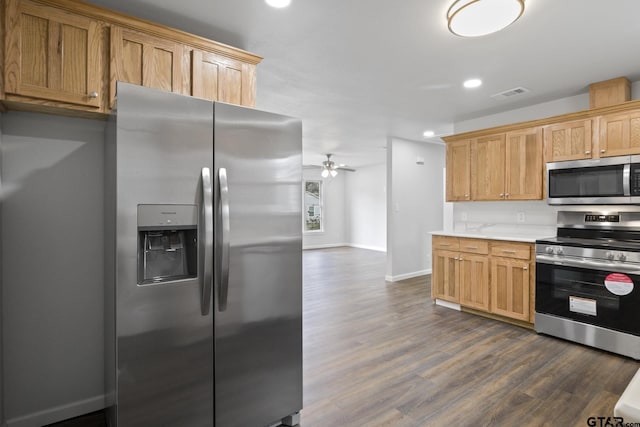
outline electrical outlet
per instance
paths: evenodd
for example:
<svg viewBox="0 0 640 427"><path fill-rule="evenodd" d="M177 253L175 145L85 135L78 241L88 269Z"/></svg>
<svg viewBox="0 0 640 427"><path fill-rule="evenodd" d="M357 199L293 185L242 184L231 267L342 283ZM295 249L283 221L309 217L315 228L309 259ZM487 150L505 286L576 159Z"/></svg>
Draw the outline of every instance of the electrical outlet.
<svg viewBox="0 0 640 427"><path fill-rule="evenodd" d="M462 221L466 221L468 220L468 216L467 212L462 212L461 215L461 219Z"/></svg>
<svg viewBox="0 0 640 427"><path fill-rule="evenodd" d="M517 223L525 223L526 221L526 217L525 212L518 212L517 215Z"/></svg>

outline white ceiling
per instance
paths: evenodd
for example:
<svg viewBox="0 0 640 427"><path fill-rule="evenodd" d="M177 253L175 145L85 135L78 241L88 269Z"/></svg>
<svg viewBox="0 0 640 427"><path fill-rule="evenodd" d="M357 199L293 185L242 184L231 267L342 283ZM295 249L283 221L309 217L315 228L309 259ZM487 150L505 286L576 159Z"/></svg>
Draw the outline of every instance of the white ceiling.
<svg viewBox="0 0 640 427"><path fill-rule="evenodd" d="M526 10L520 20L501 32L475 39L466 39L452 35L447 29L445 15L452 0L296 0L286 9L274 9L259 0L89 0L93 3L197 34L253 52L266 58L258 66L257 108L303 118L304 133L304 163L320 163L327 152L334 153L335 162L358 166L384 162L388 136L421 141L423 130L432 129L438 134L451 134L453 122L586 92L590 83L625 75L633 81L640 80L640 0L525 0ZM509 100L496 101L490 95L518 86L525 86L530 92ZM481 88L470 90L462 89L462 80L477 76L485 82Z"/></svg>

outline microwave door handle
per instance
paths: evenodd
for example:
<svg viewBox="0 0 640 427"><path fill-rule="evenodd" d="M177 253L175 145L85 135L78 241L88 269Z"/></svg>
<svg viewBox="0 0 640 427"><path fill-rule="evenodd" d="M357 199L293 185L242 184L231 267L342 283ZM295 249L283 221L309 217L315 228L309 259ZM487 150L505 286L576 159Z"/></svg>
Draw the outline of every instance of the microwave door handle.
<svg viewBox="0 0 640 427"><path fill-rule="evenodd" d="M230 249L230 221L229 192L226 168L220 168L218 172L219 196L221 227L221 231L220 236L221 240L220 269L220 277L218 283L219 288L218 293L219 311L225 311L227 306L227 301L229 281Z"/></svg>
<svg viewBox="0 0 640 427"><path fill-rule="evenodd" d="M203 268L201 278L201 315L206 316L209 314L212 289L213 271L213 212L212 191L211 174L210 169L205 167L201 170L202 186L202 205L201 210L202 214L201 221L201 225L203 232L200 242L201 264Z"/></svg>
<svg viewBox="0 0 640 427"><path fill-rule="evenodd" d="M623 192L624 196L630 196L630 178L631 174L630 173L631 166L628 162L624 165L623 172Z"/></svg>

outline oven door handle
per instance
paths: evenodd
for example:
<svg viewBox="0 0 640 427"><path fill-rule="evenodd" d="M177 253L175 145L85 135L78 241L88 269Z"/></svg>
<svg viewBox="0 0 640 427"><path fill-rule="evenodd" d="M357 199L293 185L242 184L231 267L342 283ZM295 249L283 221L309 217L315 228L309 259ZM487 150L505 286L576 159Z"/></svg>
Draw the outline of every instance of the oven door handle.
<svg viewBox="0 0 640 427"><path fill-rule="evenodd" d="M616 272L621 272L640 275L640 266L620 263L610 263L579 259L558 258L553 256L538 254L536 257L536 263L556 265L574 267L597 270L602 270Z"/></svg>

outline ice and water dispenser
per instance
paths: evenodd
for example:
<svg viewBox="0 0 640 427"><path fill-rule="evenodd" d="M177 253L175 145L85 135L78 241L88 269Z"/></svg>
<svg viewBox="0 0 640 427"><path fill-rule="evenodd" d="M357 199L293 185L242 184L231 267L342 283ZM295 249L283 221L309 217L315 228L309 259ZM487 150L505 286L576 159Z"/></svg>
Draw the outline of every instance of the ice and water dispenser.
<svg viewBox="0 0 640 427"><path fill-rule="evenodd" d="M198 205L138 205L138 285L145 285L158 284L173 281L197 278Z"/></svg>

